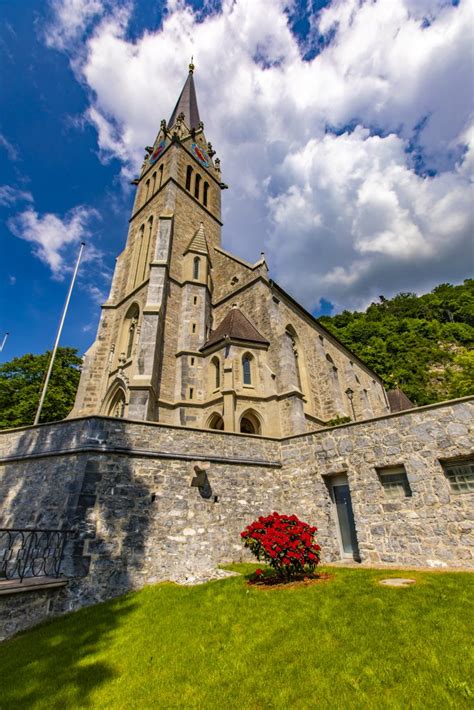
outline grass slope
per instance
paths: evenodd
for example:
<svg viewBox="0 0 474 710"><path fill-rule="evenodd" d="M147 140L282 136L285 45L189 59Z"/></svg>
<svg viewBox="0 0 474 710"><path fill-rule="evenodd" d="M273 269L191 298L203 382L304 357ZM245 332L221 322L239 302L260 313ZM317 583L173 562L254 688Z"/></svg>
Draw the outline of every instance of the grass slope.
<svg viewBox="0 0 474 710"><path fill-rule="evenodd" d="M458 573L408 573L418 581L414 587L398 589L378 586L377 580L398 573L391 571L333 568L334 580L303 589L248 589L242 576L195 587L179 587L168 582L59 618L0 645L0 706L2 710L18 708L112 708L116 709L173 708L234 708L256 710L279 708L473 708L469 622L472 617L473 575ZM256 568L252 565L233 566L246 574Z"/></svg>

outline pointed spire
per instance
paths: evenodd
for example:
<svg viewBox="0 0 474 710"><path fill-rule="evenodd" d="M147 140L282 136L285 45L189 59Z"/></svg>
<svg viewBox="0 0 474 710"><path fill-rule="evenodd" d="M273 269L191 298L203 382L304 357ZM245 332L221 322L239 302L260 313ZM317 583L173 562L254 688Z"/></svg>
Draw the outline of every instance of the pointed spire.
<svg viewBox="0 0 474 710"><path fill-rule="evenodd" d="M200 119L193 76L194 66L192 59L189 65L189 73L176 105L173 111L168 125L171 127L175 124L178 117L182 112L184 115L184 121L190 130L199 128Z"/></svg>

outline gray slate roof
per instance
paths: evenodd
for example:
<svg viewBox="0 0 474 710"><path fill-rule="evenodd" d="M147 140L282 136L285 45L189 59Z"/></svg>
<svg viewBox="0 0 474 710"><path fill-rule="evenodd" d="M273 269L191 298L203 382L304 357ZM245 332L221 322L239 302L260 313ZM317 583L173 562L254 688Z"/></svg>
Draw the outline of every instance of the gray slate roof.
<svg viewBox="0 0 474 710"><path fill-rule="evenodd" d="M233 307L225 317L214 332L212 332L208 340L201 350L215 344L228 337L233 340L237 340L256 343L264 345L269 345L269 343L258 331L238 308Z"/></svg>
<svg viewBox="0 0 474 710"><path fill-rule="evenodd" d="M185 124L191 129L197 129L200 119L195 88L194 83L192 70L190 70L188 76L168 124L170 127L174 125L179 114L183 112Z"/></svg>
<svg viewBox="0 0 474 710"><path fill-rule="evenodd" d="M403 411L409 409L415 408L415 406L401 389L397 388L392 390L387 391L387 396L390 407L391 412L398 412Z"/></svg>

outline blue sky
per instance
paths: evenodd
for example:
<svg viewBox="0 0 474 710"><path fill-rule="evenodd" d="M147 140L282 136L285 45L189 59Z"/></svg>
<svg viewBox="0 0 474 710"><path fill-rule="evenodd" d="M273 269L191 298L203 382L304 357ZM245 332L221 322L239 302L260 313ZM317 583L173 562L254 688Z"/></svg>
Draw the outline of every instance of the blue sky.
<svg viewBox="0 0 474 710"><path fill-rule="evenodd" d="M274 278L315 313L363 307L376 297L408 290L422 293L442 281L458 282L470 275L472 264L472 165L473 161L472 74L472 3L435 0L379 0L375 2L285 2L281 0L243 0L220 2L80 0L3 0L0 33L1 90L0 141L0 218L2 261L1 330L12 334L1 356L3 361L26 352L42 352L51 346L81 238L88 245L61 342L84 352L95 336L100 304L106 297L115 257L124 246L133 194L129 183L143 160L143 146L153 141L161 118L168 118L184 80L190 54L195 56L198 99L207 137L217 149L230 190L224 194L224 246L247 259L256 260L264 248Z"/></svg>

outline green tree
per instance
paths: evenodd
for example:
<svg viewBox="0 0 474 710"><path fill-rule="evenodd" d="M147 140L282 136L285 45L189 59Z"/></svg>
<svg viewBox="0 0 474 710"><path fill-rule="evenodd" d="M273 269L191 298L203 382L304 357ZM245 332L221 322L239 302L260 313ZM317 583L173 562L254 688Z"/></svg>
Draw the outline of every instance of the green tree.
<svg viewBox="0 0 474 710"><path fill-rule="evenodd" d="M474 350L461 354L454 358L453 367L449 369L450 387L450 393L452 397L459 397L468 396L474 394Z"/></svg>
<svg viewBox="0 0 474 710"><path fill-rule="evenodd" d="M44 380L51 352L39 355L27 354L0 365L0 428L8 428L29 425L33 423L39 400L41 387ZM40 420L42 422L55 421L64 419L72 408L80 376L81 359L74 348L60 347L58 349Z"/></svg>
<svg viewBox="0 0 474 710"><path fill-rule="evenodd" d="M427 404L468 394L474 390L474 375L472 367L472 349L474 342L474 280L470 279L460 285L440 284L431 293L420 296L410 293L401 293L390 300L381 295L378 302L370 304L365 313L345 311L333 317L323 317L319 320L344 344L357 355L382 378L387 388L401 387L415 404Z"/></svg>

